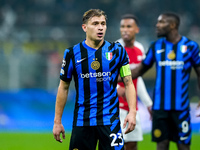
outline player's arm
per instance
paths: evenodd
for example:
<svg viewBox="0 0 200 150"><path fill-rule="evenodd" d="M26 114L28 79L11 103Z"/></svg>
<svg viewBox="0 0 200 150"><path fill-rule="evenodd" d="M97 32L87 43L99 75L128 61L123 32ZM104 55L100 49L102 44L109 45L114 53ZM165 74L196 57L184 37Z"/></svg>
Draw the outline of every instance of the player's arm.
<svg viewBox="0 0 200 150"><path fill-rule="evenodd" d="M65 82L62 80L61 79L59 85L56 99L55 112L54 124L53 131L54 137L57 141L62 143L62 141L60 137L61 132L62 134L63 139L65 139L65 131L63 126L61 122L61 120L63 112L67 99L69 88L70 82Z"/></svg>
<svg viewBox="0 0 200 150"><path fill-rule="evenodd" d="M196 67L194 67L195 71L197 75L198 84L199 90L200 88L200 66ZM197 109L199 109L197 112L196 116L199 117L200 117L200 100L197 106Z"/></svg>
<svg viewBox="0 0 200 150"><path fill-rule="evenodd" d="M145 58L141 63L139 63L137 67L131 70L132 78L134 79L138 77L143 75L146 71L152 67L155 60L154 59L155 55L154 57L154 49L153 51L154 44L152 44L149 49Z"/></svg>
<svg viewBox="0 0 200 150"><path fill-rule="evenodd" d="M148 69L149 68L145 67L146 66L142 63L139 63L138 66L133 69L131 69L132 79L134 79L138 77L143 75Z"/></svg>
<svg viewBox="0 0 200 150"><path fill-rule="evenodd" d="M142 78L143 77L138 77L137 82L137 94L140 99L147 108L149 113L152 119L152 112L151 108L152 106L152 101L146 89L145 83L144 82Z"/></svg>
<svg viewBox="0 0 200 150"><path fill-rule="evenodd" d="M129 64L126 65L121 67L120 70L120 75L122 78L123 84L124 82L125 89L125 93L127 101L129 108L129 112L124 121L123 127L124 129L126 125L128 122L128 126L126 132L125 130L125 134L126 134L132 131L133 130L134 130L136 123L136 95L135 88L132 81L130 68L129 65Z"/></svg>

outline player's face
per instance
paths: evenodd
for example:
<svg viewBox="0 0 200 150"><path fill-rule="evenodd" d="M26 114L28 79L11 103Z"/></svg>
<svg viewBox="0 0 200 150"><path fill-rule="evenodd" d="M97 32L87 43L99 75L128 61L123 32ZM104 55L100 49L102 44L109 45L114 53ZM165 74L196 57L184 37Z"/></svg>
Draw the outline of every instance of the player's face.
<svg viewBox="0 0 200 150"><path fill-rule="evenodd" d="M120 23L120 30L121 36L125 43L126 42L130 42L135 39L135 34L139 33L139 29L134 19L122 19Z"/></svg>
<svg viewBox="0 0 200 150"><path fill-rule="evenodd" d="M98 41L102 41L104 38L106 31L107 28L105 16L101 15L103 16L98 17L96 16L89 19L87 23L82 25L83 30L86 32L86 38L87 40Z"/></svg>
<svg viewBox="0 0 200 150"><path fill-rule="evenodd" d="M157 37L165 37L169 34L171 30L170 25L170 21L168 17L163 15L160 15L158 18L156 26L156 29Z"/></svg>

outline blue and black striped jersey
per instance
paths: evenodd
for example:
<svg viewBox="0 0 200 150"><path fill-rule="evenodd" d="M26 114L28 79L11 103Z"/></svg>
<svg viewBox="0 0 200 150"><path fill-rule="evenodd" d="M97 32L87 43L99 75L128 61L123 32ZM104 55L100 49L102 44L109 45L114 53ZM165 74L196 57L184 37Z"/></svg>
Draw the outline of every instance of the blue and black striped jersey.
<svg viewBox="0 0 200 150"><path fill-rule="evenodd" d="M145 66L150 67L156 62L156 80L154 92L153 105L153 110L184 110L189 108L189 101L188 90L190 74L192 66L195 67L200 65L200 58L199 47L197 43L183 36L182 36L181 40L176 44L171 43L164 38L159 39L153 43L151 45L147 53L146 59L142 62Z"/></svg>
<svg viewBox="0 0 200 150"><path fill-rule="evenodd" d="M119 120L119 105L116 88L119 71L121 67L129 63L129 59L127 54L124 48L118 43L111 43L107 41L104 41L103 45L97 50L90 47L85 44L85 40L75 46L65 50L64 57L60 74L60 79L64 81L71 81L73 75L75 84L76 92L76 100L75 104L74 115L73 126L86 126L107 125L111 125L116 119Z"/></svg>

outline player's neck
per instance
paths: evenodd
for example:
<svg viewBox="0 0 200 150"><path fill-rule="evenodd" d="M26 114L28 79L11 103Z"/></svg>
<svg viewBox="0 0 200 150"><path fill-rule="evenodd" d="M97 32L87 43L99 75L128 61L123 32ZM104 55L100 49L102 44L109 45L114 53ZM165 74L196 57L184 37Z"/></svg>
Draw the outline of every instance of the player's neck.
<svg viewBox="0 0 200 150"><path fill-rule="evenodd" d="M167 34L169 35L166 37L166 40L174 44L178 43L181 39L181 35L177 32L171 34Z"/></svg>
<svg viewBox="0 0 200 150"><path fill-rule="evenodd" d="M96 50L103 44L104 40L99 41L87 40L86 38L85 43L85 44L92 48L96 49Z"/></svg>
<svg viewBox="0 0 200 150"><path fill-rule="evenodd" d="M131 40L133 41L124 41L124 46L126 47L133 48L134 46L134 41L136 40Z"/></svg>

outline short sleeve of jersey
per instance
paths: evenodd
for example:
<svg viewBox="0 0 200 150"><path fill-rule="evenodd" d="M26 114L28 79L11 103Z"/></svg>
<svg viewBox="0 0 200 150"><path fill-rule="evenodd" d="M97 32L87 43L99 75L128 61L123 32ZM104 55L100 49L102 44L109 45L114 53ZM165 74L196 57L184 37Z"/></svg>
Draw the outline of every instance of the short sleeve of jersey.
<svg viewBox="0 0 200 150"><path fill-rule="evenodd" d="M191 59L193 67L194 66L200 66L200 55L199 46L196 42L193 47L191 55L192 55Z"/></svg>
<svg viewBox="0 0 200 150"><path fill-rule="evenodd" d="M72 77L73 66L71 52L72 54L72 51L68 49L66 49L64 53L63 62L62 60L62 65L60 73L60 79L64 81L71 81Z"/></svg>
<svg viewBox="0 0 200 150"><path fill-rule="evenodd" d="M142 62L145 66L151 67L153 65L154 61L154 49L153 48L154 44L152 44L148 50L148 51L145 58Z"/></svg>

